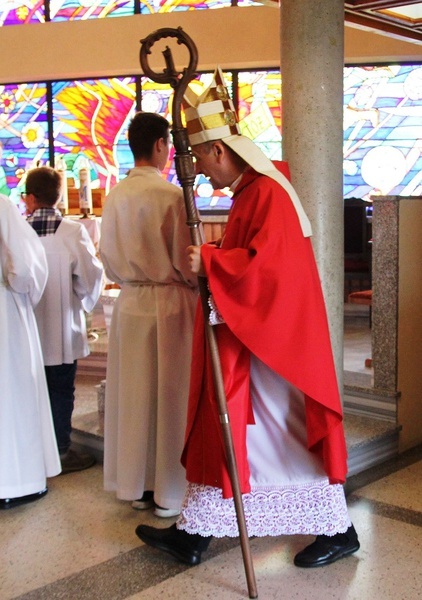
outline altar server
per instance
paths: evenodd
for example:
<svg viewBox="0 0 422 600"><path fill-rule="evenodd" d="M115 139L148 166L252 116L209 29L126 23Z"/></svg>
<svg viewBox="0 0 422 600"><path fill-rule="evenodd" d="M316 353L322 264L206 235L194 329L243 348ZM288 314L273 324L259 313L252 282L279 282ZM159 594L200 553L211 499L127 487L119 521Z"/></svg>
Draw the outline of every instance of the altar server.
<svg viewBox="0 0 422 600"><path fill-rule="evenodd" d="M54 430L39 338L34 309L40 299L47 281L48 271L45 252L35 233L20 214L17 208L6 196L0 195L0 386L0 509L10 508L40 499L47 493L47 477L52 477L60 473L61 468Z"/></svg>
<svg viewBox="0 0 422 600"><path fill-rule="evenodd" d="M59 202L62 182L60 174L50 167L39 167L29 171L27 175L25 200L29 214L28 221L37 233L46 253L49 269L49 274L45 290L35 312L41 340L46 375L56 435L61 461L63 474L86 469L96 464L95 457L89 453L78 452L71 447L72 416L74 408L75 380L78 360L89 355L89 349L85 314L93 310L101 294L103 270L100 262L96 255L95 248L85 226L81 223L63 217L56 207Z"/></svg>
<svg viewBox="0 0 422 600"><path fill-rule="evenodd" d="M152 113L137 113L129 125L128 137L135 164L126 178L112 189L106 200L103 214L100 250L107 276L122 287L113 311L109 344L105 406L105 434L104 471L105 489L116 492L118 498L132 501L135 509L153 507L157 516L166 518L178 515L186 487L185 473L180 462L186 419L192 336L196 299L196 277L190 271L184 251L190 240L182 191L160 175L167 163L171 146L169 123L162 116Z"/></svg>

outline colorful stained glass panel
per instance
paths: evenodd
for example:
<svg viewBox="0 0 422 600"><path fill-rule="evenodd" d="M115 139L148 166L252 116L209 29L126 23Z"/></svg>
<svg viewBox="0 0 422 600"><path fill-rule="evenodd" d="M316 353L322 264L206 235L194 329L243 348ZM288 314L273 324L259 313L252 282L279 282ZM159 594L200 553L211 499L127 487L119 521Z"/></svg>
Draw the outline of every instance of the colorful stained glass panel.
<svg viewBox="0 0 422 600"><path fill-rule="evenodd" d="M20 0L0 0L0 26L15 25L31 23L45 22L44 4L44 0L28 0L24 1Z"/></svg>
<svg viewBox="0 0 422 600"><path fill-rule="evenodd" d="M361 66L344 68L344 197L349 198L355 197L369 200L371 195L422 195L422 65L388 65L375 67Z"/></svg>
<svg viewBox="0 0 422 600"><path fill-rule="evenodd" d="M92 1L86 0L50 0L50 21L60 21L83 20L98 18L126 16L134 15L134 0L96 0Z"/></svg>
<svg viewBox="0 0 422 600"><path fill-rule="evenodd" d="M147 1L141 0L141 14L156 13L164 13L178 11L196 10L213 9L231 6L231 0L149 0Z"/></svg>
<svg viewBox="0 0 422 600"><path fill-rule="evenodd" d="M136 107L135 78L112 78L106 79L64 82L53 83L53 117L54 153L57 158L64 158L67 165L68 175L74 177L78 186L78 174L81 161L87 159L91 167L91 176L92 186L105 189L105 193L122 178L133 164L133 159L128 144L126 134L128 122Z"/></svg>
<svg viewBox="0 0 422 600"><path fill-rule="evenodd" d="M47 100L45 84L21 84L17 85L0 85L0 111L1 117L0 140L1 155L0 168L0 192L10 196L16 204L20 203L19 193L23 190L25 171L39 164L46 164L49 158L48 149Z"/></svg>
<svg viewBox="0 0 422 600"><path fill-rule="evenodd" d="M274 71L258 71L256 72L239 72L238 77L238 87L239 105L238 112L241 130L243 134L253 140L271 160L281 160L281 79L280 72Z"/></svg>

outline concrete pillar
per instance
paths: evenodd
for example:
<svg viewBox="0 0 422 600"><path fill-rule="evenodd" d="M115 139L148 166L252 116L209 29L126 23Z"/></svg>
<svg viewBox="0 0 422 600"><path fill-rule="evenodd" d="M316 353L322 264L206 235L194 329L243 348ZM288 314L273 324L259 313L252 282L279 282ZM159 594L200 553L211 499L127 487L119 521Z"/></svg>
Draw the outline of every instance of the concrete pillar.
<svg viewBox="0 0 422 600"><path fill-rule="evenodd" d="M343 387L344 244L343 213L343 77L344 51L344 0L281 0L281 47L283 159L289 161L293 184L299 195L313 227L313 244L321 278L327 309L335 362L341 391Z"/></svg>

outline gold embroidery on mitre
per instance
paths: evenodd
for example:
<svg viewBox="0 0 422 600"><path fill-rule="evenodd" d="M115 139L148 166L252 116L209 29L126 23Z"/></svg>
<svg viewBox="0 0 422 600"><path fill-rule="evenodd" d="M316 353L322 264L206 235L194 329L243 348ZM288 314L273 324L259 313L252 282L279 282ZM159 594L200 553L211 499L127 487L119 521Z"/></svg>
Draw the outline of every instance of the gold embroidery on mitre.
<svg viewBox="0 0 422 600"><path fill-rule="evenodd" d="M216 85L215 80L212 85L198 98L197 106L218 100L231 103L231 99L228 92L227 87L221 83Z"/></svg>
<svg viewBox="0 0 422 600"><path fill-rule="evenodd" d="M224 111L224 118L225 124L229 125L230 126L234 126L236 123L237 122L235 113L232 110L228 109Z"/></svg>
<svg viewBox="0 0 422 600"><path fill-rule="evenodd" d="M200 96L198 98L197 106L218 100L220 100L216 87L212 85L211 87L210 87Z"/></svg>
<svg viewBox="0 0 422 600"><path fill-rule="evenodd" d="M227 124L224 113L216 113L211 115L203 116L201 118L203 129L209 130L221 127Z"/></svg>
<svg viewBox="0 0 422 600"><path fill-rule="evenodd" d="M216 88L217 96L219 100L225 101L229 99L229 96L227 88L222 84L218 84Z"/></svg>

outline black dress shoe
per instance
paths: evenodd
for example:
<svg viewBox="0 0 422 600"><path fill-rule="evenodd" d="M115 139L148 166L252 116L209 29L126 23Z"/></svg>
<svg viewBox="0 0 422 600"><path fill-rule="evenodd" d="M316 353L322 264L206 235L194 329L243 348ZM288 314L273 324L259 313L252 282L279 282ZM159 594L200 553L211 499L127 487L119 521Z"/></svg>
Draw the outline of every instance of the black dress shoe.
<svg viewBox="0 0 422 600"><path fill-rule="evenodd" d="M28 503L33 502L43 497L47 494L48 490L46 487L45 489L39 492L19 497L13 498L0 499L0 509L7 509L12 508L23 505Z"/></svg>
<svg viewBox="0 0 422 600"><path fill-rule="evenodd" d="M339 533L333 536L319 535L314 542L296 555L294 559L294 564L299 567L304 567L309 568L328 565L336 561L357 551L360 546L357 534L352 524L345 533Z"/></svg>
<svg viewBox="0 0 422 600"><path fill-rule="evenodd" d="M196 565L200 563L201 559L201 553L208 547L211 537L204 537L198 534L189 534L182 530L178 530L174 524L168 528L156 528L145 525L139 525L136 529L136 535L146 544L170 554L181 562L191 565Z"/></svg>
<svg viewBox="0 0 422 600"><path fill-rule="evenodd" d="M90 468L96 464L96 460L94 456L90 455L91 454L77 452L70 448L64 455L60 455L61 465L62 469L60 475L64 475L66 474L84 470Z"/></svg>

